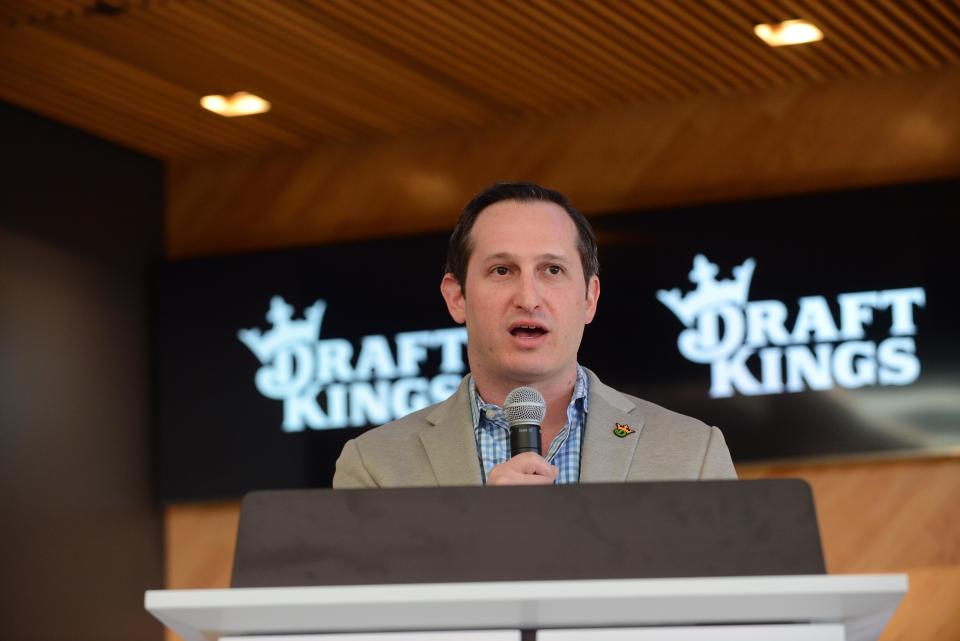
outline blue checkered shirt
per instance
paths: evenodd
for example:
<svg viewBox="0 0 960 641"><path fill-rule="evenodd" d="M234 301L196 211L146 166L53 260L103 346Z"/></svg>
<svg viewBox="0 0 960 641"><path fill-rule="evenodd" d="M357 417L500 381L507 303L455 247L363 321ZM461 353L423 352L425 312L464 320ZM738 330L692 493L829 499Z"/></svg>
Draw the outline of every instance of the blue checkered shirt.
<svg viewBox="0 0 960 641"><path fill-rule="evenodd" d="M550 445L545 458L560 470L555 484L578 483L582 440L588 408L588 379L583 369L578 366L576 383L567 411L567 423ZM471 375L469 382L472 415L484 483L492 468L510 458L509 424L501 407L484 402L477 391L475 383Z"/></svg>

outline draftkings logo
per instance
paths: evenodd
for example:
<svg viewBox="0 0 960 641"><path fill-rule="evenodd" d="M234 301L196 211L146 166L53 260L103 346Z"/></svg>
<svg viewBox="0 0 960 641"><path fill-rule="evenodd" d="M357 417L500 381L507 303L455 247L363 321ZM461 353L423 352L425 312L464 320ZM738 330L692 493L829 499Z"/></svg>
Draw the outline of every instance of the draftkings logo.
<svg viewBox="0 0 960 641"><path fill-rule="evenodd" d="M777 300L748 301L748 294L756 263L752 257L733 269L733 279L717 280L719 268L702 255L696 256L688 279L697 287L683 297L678 289L657 291L657 298L674 313L687 329L680 332L677 343L680 353L691 362L711 365L710 396L717 398L741 395L758 395L830 389L834 387L855 388L876 385L908 385L917 379L921 370L914 337L917 333L914 310L925 306L925 290L918 287L838 294L834 309L824 296L808 296L798 299L792 327L786 326L791 311L785 303ZM866 327L888 334L880 341L867 340Z"/></svg>
<svg viewBox="0 0 960 641"><path fill-rule="evenodd" d="M319 430L382 424L447 398L455 391L466 369L462 349L466 342L466 328L460 327L426 331L414 331L395 334L392 342L384 335L365 335L357 345L343 338L318 339L327 304L321 299L305 310L301 320L293 320L294 308L278 296L274 296L266 317L273 329L264 333L259 329L239 329L238 337L262 363L254 378L256 388L267 398L283 401L283 431L298 432L307 428ZM421 367L434 351L439 358L438 373L430 378L421 374Z"/></svg>

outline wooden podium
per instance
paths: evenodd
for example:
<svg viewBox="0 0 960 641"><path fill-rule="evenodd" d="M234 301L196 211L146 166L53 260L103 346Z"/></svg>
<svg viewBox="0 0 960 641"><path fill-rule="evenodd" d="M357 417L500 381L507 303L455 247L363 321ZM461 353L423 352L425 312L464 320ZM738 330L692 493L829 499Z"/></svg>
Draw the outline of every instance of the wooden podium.
<svg viewBox="0 0 960 641"><path fill-rule="evenodd" d="M455 641L867 641L877 638L907 590L906 575L826 575L810 487L799 480L676 482L509 488L430 488L350 491L304 490L253 493L243 501L231 590L150 590L145 597L146 609L187 641Z"/></svg>

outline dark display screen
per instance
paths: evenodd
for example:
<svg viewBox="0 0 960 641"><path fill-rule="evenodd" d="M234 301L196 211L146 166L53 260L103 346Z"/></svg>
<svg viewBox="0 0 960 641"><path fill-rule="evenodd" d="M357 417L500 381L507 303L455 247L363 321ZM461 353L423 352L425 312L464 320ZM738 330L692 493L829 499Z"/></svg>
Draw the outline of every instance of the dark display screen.
<svg viewBox="0 0 960 641"><path fill-rule="evenodd" d="M591 216L600 241L601 293L597 316L585 333L579 360L613 387L722 427L735 462L942 450L960 445L960 332L957 321L956 206L960 183L953 181L672 209ZM158 270L154 316L161 497L166 500L235 496L254 489L328 486L342 444L362 431L449 396L466 372L466 332L449 318L438 290L447 239L443 234L305 249L168 262Z"/></svg>

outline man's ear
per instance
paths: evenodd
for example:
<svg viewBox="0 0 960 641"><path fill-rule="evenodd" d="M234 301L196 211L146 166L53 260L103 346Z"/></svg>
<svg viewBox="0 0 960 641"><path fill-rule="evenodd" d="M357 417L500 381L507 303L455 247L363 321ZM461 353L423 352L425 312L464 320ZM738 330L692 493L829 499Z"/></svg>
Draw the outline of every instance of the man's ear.
<svg viewBox="0 0 960 641"><path fill-rule="evenodd" d="M591 277L587 287L587 289L585 316L585 324L590 324L595 316L600 292L600 285L599 278L595 275Z"/></svg>
<svg viewBox="0 0 960 641"><path fill-rule="evenodd" d="M440 285L441 293L446 303L449 312L454 321L460 324L464 324L466 319L465 308L465 298L462 287L459 282L452 273L446 273L443 278Z"/></svg>

